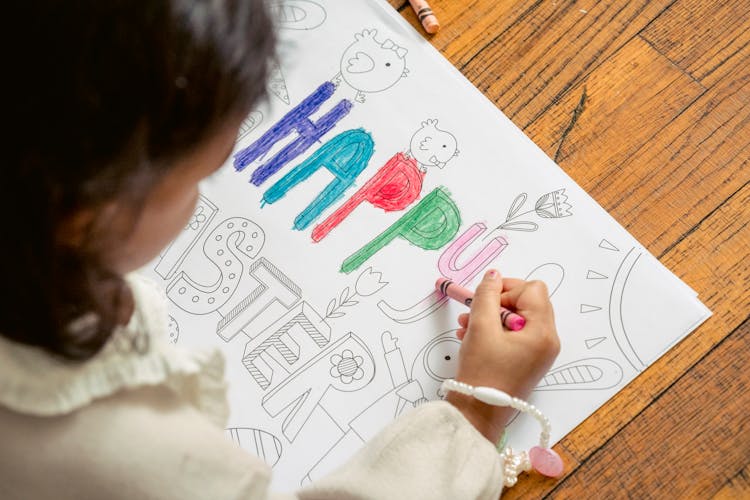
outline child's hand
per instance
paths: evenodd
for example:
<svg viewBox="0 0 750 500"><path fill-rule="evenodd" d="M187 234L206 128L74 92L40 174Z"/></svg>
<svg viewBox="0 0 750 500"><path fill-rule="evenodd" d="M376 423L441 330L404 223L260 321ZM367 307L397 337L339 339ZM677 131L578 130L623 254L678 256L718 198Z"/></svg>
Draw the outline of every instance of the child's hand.
<svg viewBox="0 0 750 500"><path fill-rule="evenodd" d="M459 365L456 380L475 386L485 386L498 388L515 397L525 398L550 368L560 349L553 313L546 286L540 281L527 282L516 279L502 279L497 271L491 270L486 273L483 280L476 290L469 314L461 314L458 320L461 327L456 334L463 341L459 354ZM505 425L515 410L490 406L470 397L449 391L446 399L456 406L479 431L495 443L499 437ZM506 330L500 321L499 304L522 315L526 320L524 328L519 331Z"/></svg>

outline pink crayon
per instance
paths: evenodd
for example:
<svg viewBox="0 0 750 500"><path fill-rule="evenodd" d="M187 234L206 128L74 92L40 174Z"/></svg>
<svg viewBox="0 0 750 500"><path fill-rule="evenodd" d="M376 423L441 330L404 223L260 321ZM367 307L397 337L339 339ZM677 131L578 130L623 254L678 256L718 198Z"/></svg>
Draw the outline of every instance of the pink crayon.
<svg viewBox="0 0 750 500"><path fill-rule="evenodd" d="M473 292L459 285L452 281L445 278L439 278L435 284L436 289L443 294L468 306L470 306L473 299ZM499 305L501 316L501 320L506 327L513 331L521 330L525 324L525 320L522 316L507 309Z"/></svg>

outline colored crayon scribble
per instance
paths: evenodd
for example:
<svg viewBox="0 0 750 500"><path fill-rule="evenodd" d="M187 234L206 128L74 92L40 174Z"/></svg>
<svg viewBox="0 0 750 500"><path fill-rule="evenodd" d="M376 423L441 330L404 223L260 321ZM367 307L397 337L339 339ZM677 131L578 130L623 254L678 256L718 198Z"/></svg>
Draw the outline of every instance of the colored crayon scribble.
<svg viewBox="0 0 750 500"><path fill-rule="evenodd" d="M321 168L325 168L334 175L335 179L325 187L312 202L295 218L294 228L298 230L304 229L311 223L329 206L341 197L367 165L374 151L374 143L370 134L362 129L347 130L333 138L322 146L312 155L278 181L263 194L263 203L272 204L285 196L290 189L306 180L315 172Z"/></svg>
<svg viewBox="0 0 750 500"><path fill-rule="evenodd" d="M315 112L335 93L335 85L330 82L325 82L261 136L257 141L237 153L234 158L234 164L236 171L241 172L250 164L266 155L274 145L296 131L299 136L284 147L266 162L255 169L251 176L250 182L258 187L286 164L303 153L313 144L334 127L352 109L352 103L345 99L336 104L333 108L315 122L308 118Z"/></svg>
<svg viewBox="0 0 750 500"><path fill-rule="evenodd" d="M457 232L461 222L459 210L449 193L444 187L438 187L433 190L396 222L366 245L346 259L342 264L340 272L348 274L359 267L381 249L397 238L402 238L414 245L426 250L432 250L439 249L453 239Z"/></svg>
<svg viewBox="0 0 750 500"><path fill-rule="evenodd" d="M316 226L312 232L312 240L319 243L330 231L336 227L358 207L362 202L366 201L376 207L381 208L385 211L396 211L404 209L417 199L421 190L424 174L418 167L415 159L407 157L401 153L397 153L368 180L363 186L332 214L320 224Z"/></svg>
<svg viewBox="0 0 750 500"><path fill-rule="evenodd" d="M444 277L457 283L464 285L474 278L507 248L508 243L504 237L494 237L471 256L465 255L470 245L476 241L487 229L484 223L475 223L454 240L442 253L438 260L438 269ZM383 313L394 321L404 324L418 321L435 312L449 300L446 296L436 291L432 292L414 305L404 308L397 307L384 300L378 301L378 307Z"/></svg>
<svg viewBox="0 0 750 500"><path fill-rule="evenodd" d="M487 229L484 223L475 223L455 240L441 256L438 261L438 269L442 275L460 285L464 285L472 279L504 250L508 245L507 239L500 237L493 238L460 266L458 260L472 243Z"/></svg>

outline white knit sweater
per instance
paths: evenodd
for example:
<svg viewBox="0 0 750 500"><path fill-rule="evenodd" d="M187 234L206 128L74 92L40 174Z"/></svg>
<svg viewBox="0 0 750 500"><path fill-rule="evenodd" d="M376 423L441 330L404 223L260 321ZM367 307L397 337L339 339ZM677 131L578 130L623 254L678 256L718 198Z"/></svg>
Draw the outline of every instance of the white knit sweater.
<svg viewBox="0 0 750 500"><path fill-rule="evenodd" d="M318 499L497 499L501 493L502 467L495 448L469 424L457 410L445 401L425 404L392 422L337 471L293 494L282 495L269 492L271 470L258 458L251 456L227 439L223 430L227 416L223 359L218 352L189 352L166 343L164 299L157 288L141 278L130 277L137 307L130 324L118 330L102 352L86 363L74 364L61 361L38 350L0 338L0 498L7 499L252 499L281 498ZM148 335L150 350L142 355L117 346L135 335Z"/></svg>

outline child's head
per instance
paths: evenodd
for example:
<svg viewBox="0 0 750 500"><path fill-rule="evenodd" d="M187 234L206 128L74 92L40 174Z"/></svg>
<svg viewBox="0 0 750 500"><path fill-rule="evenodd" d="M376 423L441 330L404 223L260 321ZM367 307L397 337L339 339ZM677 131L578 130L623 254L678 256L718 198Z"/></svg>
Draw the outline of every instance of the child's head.
<svg viewBox="0 0 750 500"><path fill-rule="evenodd" d="M241 120L264 94L268 62L274 47L273 27L261 0L155 0L139 3L122 0L81 0L73 2L47 1L18 2L4 13L6 24L12 18L12 46L4 42L4 118L10 130L0 184L0 211L3 215L4 244L0 245L0 272L7 286L0 304L0 335L74 359L87 359L101 348L115 326L128 318L133 305L121 275L148 262L184 227L197 199L197 182L220 167L230 152ZM85 316L92 321L72 321Z"/></svg>

